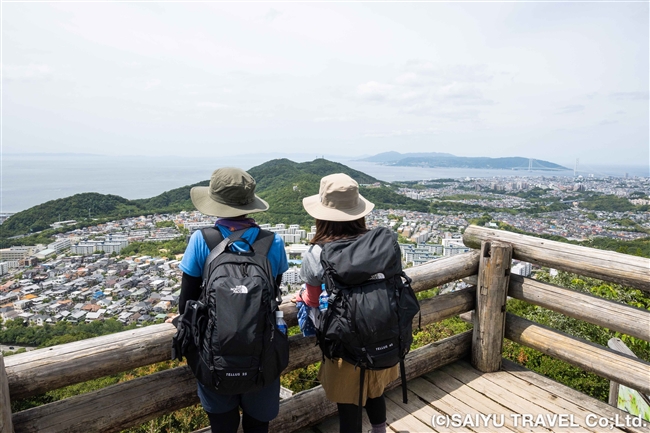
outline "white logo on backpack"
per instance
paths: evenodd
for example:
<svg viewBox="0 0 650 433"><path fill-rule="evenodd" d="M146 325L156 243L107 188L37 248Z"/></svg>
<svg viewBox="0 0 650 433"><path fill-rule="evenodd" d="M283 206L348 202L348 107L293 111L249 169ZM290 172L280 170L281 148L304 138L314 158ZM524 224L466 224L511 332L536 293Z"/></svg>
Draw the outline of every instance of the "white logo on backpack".
<svg viewBox="0 0 650 433"><path fill-rule="evenodd" d="M248 293L248 289L246 286L242 285L238 285L230 289L234 294L246 294Z"/></svg>

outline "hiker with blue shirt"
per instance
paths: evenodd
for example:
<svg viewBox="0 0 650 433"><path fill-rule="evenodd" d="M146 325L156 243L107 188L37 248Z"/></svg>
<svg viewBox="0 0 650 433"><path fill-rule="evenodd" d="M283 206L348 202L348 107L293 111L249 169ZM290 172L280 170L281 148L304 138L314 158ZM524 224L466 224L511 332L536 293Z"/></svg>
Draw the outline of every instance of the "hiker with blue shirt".
<svg viewBox="0 0 650 433"><path fill-rule="evenodd" d="M256 182L246 171L236 168L222 168L214 171L208 187L193 187L190 193L192 202L201 213L218 217L214 226L225 240L233 232L245 230L241 236L245 241L236 241L231 246L232 252L247 252L258 236L260 229L253 219L246 215L268 210L269 205L255 194ZM245 433L267 433L269 422L277 416L279 408L280 381L278 377L273 383L259 390L242 394L224 395L197 381L200 401L208 416L212 433L236 433L240 423L240 407L242 412L241 423ZM211 252L201 231L195 231L191 237L179 267L183 271L179 309L180 315L184 313L188 301L197 301L201 295L201 287L204 263ZM267 256L273 276L279 286L283 274L288 268L283 239L275 235Z"/></svg>

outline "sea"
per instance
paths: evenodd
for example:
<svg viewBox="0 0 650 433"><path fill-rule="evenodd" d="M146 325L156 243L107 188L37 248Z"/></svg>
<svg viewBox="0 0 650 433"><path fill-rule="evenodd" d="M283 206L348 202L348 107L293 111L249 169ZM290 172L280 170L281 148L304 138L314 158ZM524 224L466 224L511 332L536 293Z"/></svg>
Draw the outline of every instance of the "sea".
<svg viewBox="0 0 650 433"><path fill-rule="evenodd" d="M208 179L213 170L220 167L233 166L249 169L274 158L285 157L299 163L314 159L315 155L298 154L294 155L258 154L212 158L155 156L109 156L82 154L4 154L0 157L0 214L15 213L45 202L85 192L94 192L117 195L129 199L149 198L175 188ZM503 170L456 168L431 168L386 166L339 156L324 155L326 159L339 162L386 182L451 178L535 177L574 176L573 170L553 171ZM577 173L584 176L592 175L599 177L650 176L648 166L606 166L580 167Z"/></svg>

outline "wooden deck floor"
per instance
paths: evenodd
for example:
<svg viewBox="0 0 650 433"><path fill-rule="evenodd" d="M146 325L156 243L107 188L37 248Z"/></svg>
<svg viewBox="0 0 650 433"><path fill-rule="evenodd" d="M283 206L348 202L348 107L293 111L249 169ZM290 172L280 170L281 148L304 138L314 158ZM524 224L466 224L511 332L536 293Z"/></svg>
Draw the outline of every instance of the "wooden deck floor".
<svg viewBox="0 0 650 433"><path fill-rule="evenodd" d="M650 432L649 426L633 427L625 419L626 413L505 360L501 371L484 375L465 362L457 362L408 382L408 404L403 404L400 387L387 393L387 420L389 432L583 432L589 433L618 432ZM300 433L338 433L338 418L334 416ZM371 430L364 412L364 432ZM598 421L605 423L606 419L611 420L608 426L599 426ZM531 422L524 422L523 415L532 416ZM612 421L618 421L619 425L610 427ZM437 416L435 424L431 420ZM451 425L446 425L448 417Z"/></svg>

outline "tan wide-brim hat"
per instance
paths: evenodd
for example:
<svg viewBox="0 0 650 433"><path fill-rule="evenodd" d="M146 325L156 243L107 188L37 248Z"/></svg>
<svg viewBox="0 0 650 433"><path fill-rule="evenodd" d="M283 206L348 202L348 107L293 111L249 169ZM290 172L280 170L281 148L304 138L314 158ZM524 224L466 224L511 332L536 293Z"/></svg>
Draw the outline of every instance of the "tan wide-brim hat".
<svg viewBox="0 0 650 433"><path fill-rule="evenodd" d="M268 210L269 204L255 194L256 183L252 176L242 169L226 167L214 170L208 187L193 187L190 192L192 203L203 214L220 217L234 217Z"/></svg>
<svg viewBox="0 0 650 433"><path fill-rule="evenodd" d="M372 211L375 205L359 194L359 188L358 183L349 176L342 173L338 173L322 177L320 185L319 194L307 197L303 199L303 206L307 213L313 217L320 220L341 222L344 221L353 221L365 216Z"/></svg>

